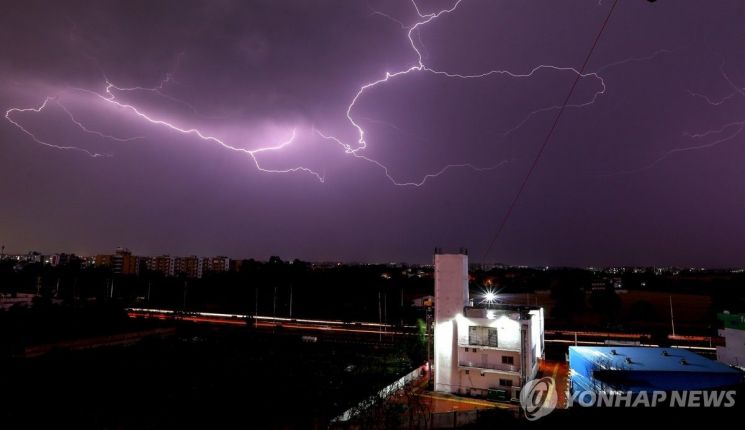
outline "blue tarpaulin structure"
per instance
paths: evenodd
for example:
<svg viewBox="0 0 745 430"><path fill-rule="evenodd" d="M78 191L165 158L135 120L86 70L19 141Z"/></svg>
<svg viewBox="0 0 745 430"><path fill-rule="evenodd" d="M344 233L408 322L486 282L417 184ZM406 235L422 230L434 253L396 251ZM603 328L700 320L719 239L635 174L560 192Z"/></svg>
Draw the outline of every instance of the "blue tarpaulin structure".
<svg viewBox="0 0 745 430"><path fill-rule="evenodd" d="M643 391L712 390L734 386L743 383L743 373L724 364L709 359L685 349L671 348L613 346L594 347L584 346L570 346L569 351L570 385L572 391L629 391L637 393Z"/></svg>

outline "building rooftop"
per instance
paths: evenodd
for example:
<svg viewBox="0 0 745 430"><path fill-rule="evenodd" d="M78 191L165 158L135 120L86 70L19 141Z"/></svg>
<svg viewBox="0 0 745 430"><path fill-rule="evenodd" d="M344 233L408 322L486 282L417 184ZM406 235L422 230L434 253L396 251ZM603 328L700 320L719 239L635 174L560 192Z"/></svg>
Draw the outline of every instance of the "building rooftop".
<svg viewBox="0 0 745 430"><path fill-rule="evenodd" d="M675 348L640 347L628 347L620 346L606 347L570 346L570 350L585 357L602 368L610 370L645 371L686 372L736 373L740 372L722 363L709 359L685 349Z"/></svg>
<svg viewBox="0 0 745 430"><path fill-rule="evenodd" d="M473 318L484 318L493 319L495 315L514 314L519 314L521 319L526 319L530 318L530 312L542 309L538 306L503 304L475 304L477 305L466 306L463 313L465 316Z"/></svg>
<svg viewBox="0 0 745 430"><path fill-rule="evenodd" d="M494 310L511 311L515 312L520 311L528 312L534 310L539 310L542 308L540 306L528 305L508 304L500 303L489 304L483 303L475 303L465 308L472 309L487 309Z"/></svg>

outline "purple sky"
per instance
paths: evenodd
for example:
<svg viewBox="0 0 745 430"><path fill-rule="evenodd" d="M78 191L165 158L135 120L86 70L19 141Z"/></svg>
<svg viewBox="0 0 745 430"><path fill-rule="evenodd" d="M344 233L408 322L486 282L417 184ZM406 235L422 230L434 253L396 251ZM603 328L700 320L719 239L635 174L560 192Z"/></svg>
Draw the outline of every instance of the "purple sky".
<svg viewBox="0 0 745 430"><path fill-rule="evenodd" d="M430 19L429 14L454 7L454 0L409 2L404 0L224 1L107 1L94 2L6 1L0 20L0 105L7 116L0 123L0 241L10 251L99 253L124 245L139 254L215 254L266 259L269 255L314 260L429 262L435 245L450 250L464 245L479 262L534 158L612 2L608 0L462 0L455 9ZM745 113L745 1L620 0L558 127L488 261L536 265L650 265L743 266L745 262L745 173L743 169ZM347 110L363 85L385 79L387 72L393 76L366 89L356 100L347 119ZM363 144L354 122L365 132Z"/></svg>

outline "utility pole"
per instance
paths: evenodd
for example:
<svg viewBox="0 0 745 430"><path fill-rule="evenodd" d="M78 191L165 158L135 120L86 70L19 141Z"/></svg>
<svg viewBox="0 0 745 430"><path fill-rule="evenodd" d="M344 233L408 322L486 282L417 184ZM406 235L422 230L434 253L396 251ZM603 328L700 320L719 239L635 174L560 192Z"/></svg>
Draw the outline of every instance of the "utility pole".
<svg viewBox="0 0 745 430"><path fill-rule="evenodd" d="M258 301L259 295L258 288L255 288L255 302L254 325L256 329L258 326L258 318L257 320L258 312Z"/></svg>
<svg viewBox="0 0 745 430"><path fill-rule="evenodd" d="M381 329L382 321L382 312L381 297L381 293L379 289L378 296L378 301L379 321L379 341L382 341L382 333Z"/></svg>
<svg viewBox="0 0 745 430"><path fill-rule="evenodd" d="M150 304L151 298L151 285L152 281L150 281L148 282L147 299L147 303Z"/></svg>
<svg viewBox="0 0 745 430"><path fill-rule="evenodd" d="M291 284L290 286L290 290L289 309L289 317L292 318L293 302L293 288Z"/></svg>
<svg viewBox="0 0 745 430"><path fill-rule="evenodd" d="M674 320L673 307L672 300L671 296L669 296L670 310L671 322L672 332L672 336L675 337L675 331Z"/></svg>
<svg viewBox="0 0 745 430"><path fill-rule="evenodd" d="M403 287L402 285L400 292L400 326L403 326L403 308L404 302Z"/></svg>
<svg viewBox="0 0 745 430"><path fill-rule="evenodd" d="M384 328L384 329L387 333L387 293L383 293L383 320L386 325Z"/></svg>
<svg viewBox="0 0 745 430"><path fill-rule="evenodd" d="M276 318L276 311L277 293L277 288L275 285L274 289L273 304L273 317Z"/></svg>

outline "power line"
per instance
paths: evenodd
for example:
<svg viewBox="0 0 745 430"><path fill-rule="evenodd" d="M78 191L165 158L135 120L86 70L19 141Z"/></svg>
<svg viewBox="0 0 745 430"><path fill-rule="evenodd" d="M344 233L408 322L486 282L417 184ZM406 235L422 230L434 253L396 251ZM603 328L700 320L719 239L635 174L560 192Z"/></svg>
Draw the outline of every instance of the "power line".
<svg viewBox="0 0 745 430"><path fill-rule="evenodd" d="M544 152L567 106L580 79L583 77L584 71L601 37L605 30L618 1L614 0L606 17L599 31L596 36L592 45L575 79L556 116L550 129L520 186L505 214L495 234L486 250L481 262L486 262L486 258L499 238L528 182Z"/></svg>

